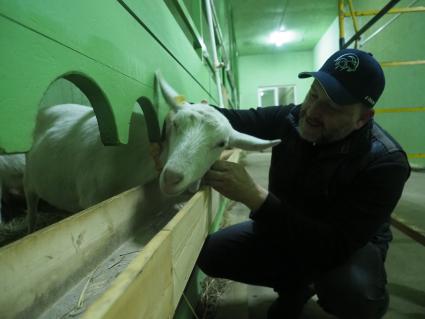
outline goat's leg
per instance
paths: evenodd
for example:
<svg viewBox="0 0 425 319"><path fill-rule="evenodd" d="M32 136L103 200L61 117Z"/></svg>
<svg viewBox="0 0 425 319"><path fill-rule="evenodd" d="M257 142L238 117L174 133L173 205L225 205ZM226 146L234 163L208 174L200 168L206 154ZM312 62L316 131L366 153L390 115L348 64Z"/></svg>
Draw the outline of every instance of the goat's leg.
<svg viewBox="0 0 425 319"><path fill-rule="evenodd" d="M32 233L35 229L38 210L38 205L39 199L38 195L34 192L28 189L25 189L25 194L27 205L27 213L28 229L28 233Z"/></svg>

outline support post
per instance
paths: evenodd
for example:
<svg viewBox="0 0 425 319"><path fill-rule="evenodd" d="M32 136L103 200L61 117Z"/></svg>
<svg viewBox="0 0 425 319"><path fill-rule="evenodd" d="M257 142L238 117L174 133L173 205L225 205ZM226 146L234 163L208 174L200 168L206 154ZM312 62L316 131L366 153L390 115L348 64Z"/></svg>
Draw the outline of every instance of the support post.
<svg viewBox="0 0 425 319"><path fill-rule="evenodd" d="M345 43L345 34L344 15L344 0L339 0L338 3L339 22L339 48L342 49Z"/></svg>
<svg viewBox="0 0 425 319"><path fill-rule="evenodd" d="M355 34L356 33L358 32L358 25L354 10L353 3L352 5L352 0L348 0L349 6L350 14L352 18L353 26ZM358 48L358 39L356 39L355 44L355 48Z"/></svg>
<svg viewBox="0 0 425 319"><path fill-rule="evenodd" d="M370 20L357 32L343 45L341 49L345 49L346 48L350 45L356 40L360 39L360 36L365 32L377 21L384 15L394 6L401 0L392 0L380 10L376 16L375 16Z"/></svg>
<svg viewBox="0 0 425 319"><path fill-rule="evenodd" d="M220 107L224 107L223 95L222 93L221 84L220 71L221 65L218 60L217 49L215 38L215 34L213 20L211 5L211 0L205 0L205 4L207 13L208 24L210 33L211 42L213 55L214 71L215 75L218 94L219 99Z"/></svg>

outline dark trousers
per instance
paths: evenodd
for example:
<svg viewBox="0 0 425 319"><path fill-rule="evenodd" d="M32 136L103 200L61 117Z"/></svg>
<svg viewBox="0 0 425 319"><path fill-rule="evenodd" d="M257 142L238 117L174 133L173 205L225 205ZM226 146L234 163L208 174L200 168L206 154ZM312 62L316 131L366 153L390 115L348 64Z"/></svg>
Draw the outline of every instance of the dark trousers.
<svg viewBox="0 0 425 319"><path fill-rule="evenodd" d="M208 236L198 259L198 266L209 276L229 279L253 285L265 286L273 288L279 293L285 285L284 278L290 278L290 268L286 266L290 261L281 260L282 252L277 250L276 245L259 232L255 222L247 221L221 230ZM369 243L354 254L348 262L323 275L313 283L321 306L327 311L342 319L360 318L365 319L378 319L384 315L388 307L389 298L386 288L386 277L382 255L379 249L374 244Z"/></svg>

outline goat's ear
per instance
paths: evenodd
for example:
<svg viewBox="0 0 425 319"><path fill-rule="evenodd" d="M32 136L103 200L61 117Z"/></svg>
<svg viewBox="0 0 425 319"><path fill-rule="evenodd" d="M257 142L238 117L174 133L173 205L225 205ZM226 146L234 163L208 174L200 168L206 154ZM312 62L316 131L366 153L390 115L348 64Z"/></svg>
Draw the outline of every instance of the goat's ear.
<svg viewBox="0 0 425 319"><path fill-rule="evenodd" d="M230 137L229 144L230 147L236 147L245 150L257 151L272 147L280 143L281 141L280 139L274 140L265 140L257 138L253 136L249 135L233 130L233 131Z"/></svg>
<svg viewBox="0 0 425 319"><path fill-rule="evenodd" d="M166 101L172 110L176 111L176 112L182 107L189 105L184 96L178 94L164 79L159 71L155 71L157 72L155 73L157 82Z"/></svg>

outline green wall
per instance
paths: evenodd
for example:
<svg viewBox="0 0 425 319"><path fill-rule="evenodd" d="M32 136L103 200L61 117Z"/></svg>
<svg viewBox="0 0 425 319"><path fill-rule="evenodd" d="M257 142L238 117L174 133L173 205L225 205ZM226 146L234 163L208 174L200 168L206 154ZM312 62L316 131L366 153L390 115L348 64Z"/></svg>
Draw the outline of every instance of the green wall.
<svg viewBox="0 0 425 319"><path fill-rule="evenodd" d="M0 0L0 76L0 152L23 152L28 150L32 143L32 133L38 109L60 103L79 103L94 106L102 135L108 144L127 143L130 117L138 97L146 97L155 102L154 72L159 69L175 89L192 101L206 99L217 105L217 88L208 64L192 40L179 24L180 19L175 16L164 1L136 0L109 1L95 0L90 1L78 0L72 2L52 0L34 1L29 4L24 0L7 1ZM233 55L232 27L228 22L223 30L224 44ZM160 126L169 108L161 100L154 106L157 113ZM225 1L216 9L220 21L224 21L230 13ZM185 1L195 13L201 5L201 0ZM195 281L190 283L197 289L186 292L190 296L196 296L199 291ZM201 12L196 17L193 13L195 23L200 19L205 26L205 15ZM175 318L188 318L178 312ZM182 304L178 311L188 311ZM205 29L201 35L205 36L209 33Z"/></svg>
<svg viewBox="0 0 425 319"><path fill-rule="evenodd" d="M363 49L373 52L379 61L392 61L425 60L425 38L423 34L425 27L425 13L410 13L401 15L390 24L381 32L367 43ZM384 67L386 78L386 90L377 108L401 108L424 107L425 103L424 89L425 65L415 65L411 66ZM420 112L398 112L377 114L377 120L395 136L409 154L411 163L425 166L425 158L417 158L418 154L425 154L425 111ZM386 15L380 23L365 35L370 34L395 15ZM359 1L359 8L366 8L370 7L366 1ZM412 1L400 1L399 6L406 6ZM386 1L374 1L375 5L383 6ZM414 6L425 5L425 1L418 1Z"/></svg>
<svg viewBox="0 0 425 319"><path fill-rule="evenodd" d="M339 50L339 27L338 20L336 17L333 22L314 48L313 52L314 68L315 70L319 69L328 57L333 53Z"/></svg>
<svg viewBox="0 0 425 319"><path fill-rule="evenodd" d="M295 103L302 103L312 81L308 79L304 80L298 79L298 73L304 71L313 71L313 56L312 51L302 51L300 52L289 52L278 54L259 55L239 56L239 74L240 96L240 104L241 108L245 108L256 107L258 103L257 96L257 89L261 86L290 85L295 85Z"/></svg>
<svg viewBox="0 0 425 319"><path fill-rule="evenodd" d="M425 111L407 112L408 108L425 107L425 97L424 93L425 85L422 79L425 75L425 65L414 65L412 66L384 67L384 71L386 78L386 88L375 108L377 112L375 119L400 142L409 156L409 160L412 164L421 166L425 165ZM425 38L422 33L425 28L425 13L409 13L401 15L375 36L359 48L373 53L379 62L394 61L425 60ZM337 18L313 50L315 67L319 67L327 56L338 49L338 23ZM358 0L353 2L355 10L381 9L388 1L384 0L374 1ZM387 14L362 36L362 41L396 16L393 14ZM352 36L353 30L351 18L345 18L346 41ZM364 25L371 17L358 17L360 27ZM412 2L403 0L396 7L406 7ZM425 0L415 2L414 6L425 6ZM392 109L396 112L387 112Z"/></svg>

